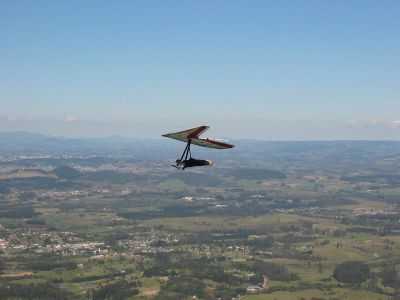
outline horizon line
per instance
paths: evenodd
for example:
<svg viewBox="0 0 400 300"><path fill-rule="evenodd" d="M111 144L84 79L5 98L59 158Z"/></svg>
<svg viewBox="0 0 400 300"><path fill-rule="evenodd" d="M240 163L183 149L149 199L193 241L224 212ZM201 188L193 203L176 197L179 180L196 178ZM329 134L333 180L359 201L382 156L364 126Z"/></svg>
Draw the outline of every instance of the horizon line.
<svg viewBox="0 0 400 300"><path fill-rule="evenodd" d="M99 136L78 136L58 135L54 135L37 131L15 130L0 130L0 134L24 134L37 135L50 138L67 139L91 140L98 139L108 139L117 138L129 140L166 140L162 137L162 133L160 136L155 136L139 137L122 135L118 134ZM353 138L346 138L324 139L271 139L249 138L231 138L227 137L226 140L236 141L243 142L241 141L264 142L400 142L400 138L398 139L389 138L377 139Z"/></svg>

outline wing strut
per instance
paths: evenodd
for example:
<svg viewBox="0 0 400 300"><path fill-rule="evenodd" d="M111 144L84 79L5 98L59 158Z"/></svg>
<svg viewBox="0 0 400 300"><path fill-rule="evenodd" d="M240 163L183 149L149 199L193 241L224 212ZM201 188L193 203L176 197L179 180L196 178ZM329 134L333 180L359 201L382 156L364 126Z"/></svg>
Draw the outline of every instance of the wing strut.
<svg viewBox="0 0 400 300"><path fill-rule="evenodd" d="M191 139L188 139L187 144L181 157L177 162L178 167L181 163L182 162L187 160L188 156L191 158L192 158L191 153L190 147L191 145Z"/></svg>

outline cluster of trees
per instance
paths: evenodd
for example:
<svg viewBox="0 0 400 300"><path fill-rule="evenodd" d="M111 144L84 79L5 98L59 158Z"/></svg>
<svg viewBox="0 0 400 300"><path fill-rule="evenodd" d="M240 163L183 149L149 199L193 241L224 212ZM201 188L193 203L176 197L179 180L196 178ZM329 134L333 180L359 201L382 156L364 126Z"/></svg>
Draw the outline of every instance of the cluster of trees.
<svg viewBox="0 0 400 300"><path fill-rule="evenodd" d="M202 281L198 279L187 276L180 276L168 281L168 283L164 286L162 288L155 300L167 300L186 299L189 297L196 296L202 299L231 299L235 297L240 294L241 295L245 294L246 290L243 288L220 284L216 286L215 290L207 289L206 284Z"/></svg>
<svg viewBox="0 0 400 300"><path fill-rule="evenodd" d="M252 239L247 241L247 244L255 249L266 250L264 249L270 248L273 246L274 240L273 236L267 236L267 237Z"/></svg>
<svg viewBox="0 0 400 300"><path fill-rule="evenodd" d="M217 283L219 288L216 289L217 297L232 297L246 292L239 287L249 283L256 284L262 283L264 274L272 280L285 281L298 280L297 275L290 272L285 266L270 262L256 261L250 264L238 265L235 267L248 271L254 272L256 275L250 280L238 277L224 271L224 266L217 259L203 257L198 259L189 257L183 258L176 260L168 256L160 256L154 259L153 265L144 271L144 276L169 276L169 280L167 284L163 285L162 289L157 299L180 299L184 296L194 296L203 297L205 292L204 280L211 280Z"/></svg>
<svg viewBox="0 0 400 300"><path fill-rule="evenodd" d="M54 169L53 172L58 178L62 179L71 180L79 178L81 175L81 173L75 169L71 167L67 166L59 166Z"/></svg>
<svg viewBox="0 0 400 300"><path fill-rule="evenodd" d="M43 226L47 224L46 223L45 220L41 219L37 217L34 217L34 218L27 220L26 223L30 225L39 225Z"/></svg>
<svg viewBox="0 0 400 300"><path fill-rule="evenodd" d="M37 271L48 271L56 269L61 269L72 270L76 268L76 263L70 260L57 255L43 255L39 256L34 258L35 259L29 258L24 261L25 268L30 270Z"/></svg>
<svg viewBox="0 0 400 300"><path fill-rule="evenodd" d="M225 286L221 285L219 286L217 286L215 293L215 297L211 298L212 299L233 299L233 298L238 296L239 295L243 295L246 293L246 289L244 288L236 287L238 288L233 288L229 286Z"/></svg>
<svg viewBox="0 0 400 300"><path fill-rule="evenodd" d="M360 284L365 281L370 277L370 270L368 265L362 262L354 261L348 261L337 265L334 270L333 277L338 281L343 283L354 284Z"/></svg>
<svg viewBox="0 0 400 300"><path fill-rule="evenodd" d="M135 281L119 280L117 281L100 285L98 288L89 290L87 293L87 300L124 300L136 295L139 294L139 282Z"/></svg>
<svg viewBox="0 0 400 300"><path fill-rule="evenodd" d="M4 258L0 256L0 274L4 272L6 270L7 266L7 265Z"/></svg>
<svg viewBox="0 0 400 300"><path fill-rule="evenodd" d="M144 277L163 276L175 277L182 273L190 273L193 278L204 279L208 279L222 284L233 285L237 285L241 283L238 278L225 271L222 265L217 260L204 257L198 259L189 257L184 258L182 257L178 260L172 259L166 255L158 255L154 260L153 264L144 270Z"/></svg>
<svg viewBox="0 0 400 300"><path fill-rule="evenodd" d="M128 232L120 231L115 231L106 236L104 239L106 243L115 247L118 243L119 241L129 239L130 237L129 233Z"/></svg>
<svg viewBox="0 0 400 300"><path fill-rule="evenodd" d="M288 268L283 265L259 260L249 263L236 265L237 268L250 272L254 272L256 275L250 279L239 277L225 271L223 261L216 258L210 258L204 257L200 258L186 257L179 256L178 260L172 255L159 255L154 258L152 265L147 267L144 271L144 277L161 276L169 276L169 281L163 286L157 299L182 299L182 298L195 295L201 298L206 294L204 280L211 280L217 284L218 288L214 289L216 294L211 299L218 297L229 299L239 294L246 292L241 288L247 284L262 284L264 275L272 280L283 281L290 281L299 279L296 274L289 272Z"/></svg>
<svg viewBox="0 0 400 300"><path fill-rule="evenodd" d="M159 294L155 300L183 299L189 296L196 296L200 298L204 298L205 294L205 290L206 286L203 280L196 278L192 276L188 276L182 275L184 276L177 276L169 279L167 283L162 288Z"/></svg>
<svg viewBox="0 0 400 300"><path fill-rule="evenodd" d="M0 217L3 218L17 218L15 219L22 218L31 218L36 216L37 215L32 205L24 205L22 206L10 207L10 209L0 211Z"/></svg>
<svg viewBox="0 0 400 300"><path fill-rule="evenodd" d="M43 283L24 285L19 285L10 283L6 283L0 284L0 299L16 299L39 300L64 300L73 299L72 294L65 289L60 288L56 285L46 282L48 283Z"/></svg>
<svg viewBox="0 0 400 300"><path fill-rule="evenodd" d="M379 278L384 286L393 288L396 292L400 290L400 265L395 264L397 263L383 265L383 270L377 273L372 273L369 267L366 263L354 261L349 261L337 265L334 270L333 277L338 281L342 283L359 286L362 282L367 282L368 288L374 291L382 292L382 288L378 284Z"/></svg>
<svg viewBox="0 0 400 300"><path fill-rule="evenodd" d="M392 288L396 289L400 289L400 267L395 265L388 265L384 267L384 268L380 275L381 275L382 279L382 283L386 286L392 287Z"/></svg>
<svg viewBox="0 0 400 300"><path fill-rule="evenodd" d="M396 265L396 263L391 264L383 265L382 271L376 273L372 273L369 267L366 263L355 261L348 261L337 265L334 270L333 277L338 281L342 283L354 285L359 285L364 282L368 281L368 287L374 289L381 289L377 286L377 282L379 278L382 280L382 284L387 287L390 287L396 290L400 290L400 265Z"/></svg>
<svg viewBox="0 0 400 300"><path fill-rule="evenodd" d="M268 276L268 278L272 280L283 281L291 281L296 280L299 278L296 274L289 272L288 268L285 266L271 262L260 261L258 260L252 264L251 268L255 273L260 275L260 274Z"/></svg>

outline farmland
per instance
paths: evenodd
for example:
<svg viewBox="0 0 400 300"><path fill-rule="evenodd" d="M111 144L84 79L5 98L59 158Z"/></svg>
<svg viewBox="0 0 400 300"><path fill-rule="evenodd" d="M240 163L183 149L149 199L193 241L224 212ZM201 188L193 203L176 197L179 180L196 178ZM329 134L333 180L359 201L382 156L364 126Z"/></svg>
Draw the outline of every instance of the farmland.
<svg viewBox="0 0 400 300"><path fill-rule="evenodd" d="M0 177L0 294L2 299L27 299L27 295L36 295L37 299L164 299L244 299L248 300L325 299L397 299L400 289L400 183L397 179L400 153L400 145L394 142L381 145L351 142L341 151L341 142L321 144L257 143L257 157L242 149L222 156L215 167L178 171L167 165L173 151L164 153L154 145L154 153L163 153L162 160L100 153L96 158L85 156L85 150L66 158L52 152L39 157L20 158L3 153L1 164L4 170ZM369 156L360 155L364 147ZM388 156L392 159L390 164L385 163Z"/></svg>

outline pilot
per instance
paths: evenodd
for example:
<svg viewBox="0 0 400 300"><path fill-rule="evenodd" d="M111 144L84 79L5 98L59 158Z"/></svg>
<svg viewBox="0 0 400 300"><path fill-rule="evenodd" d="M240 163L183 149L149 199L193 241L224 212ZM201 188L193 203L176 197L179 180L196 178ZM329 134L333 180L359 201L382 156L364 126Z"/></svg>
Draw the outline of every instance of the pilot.
<svg viewBox="0 0 400 300"><path fill-rule="evenodd" d="M176 160L177 164L182 164L183 166L182 170L183 169L190 167L203 166L213 165L213 162L210 160L203 160L191 158L187 159L189 160L185 160L182 162L179 161L181 160Z"/></svg>

